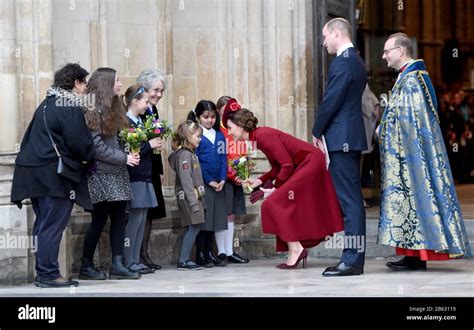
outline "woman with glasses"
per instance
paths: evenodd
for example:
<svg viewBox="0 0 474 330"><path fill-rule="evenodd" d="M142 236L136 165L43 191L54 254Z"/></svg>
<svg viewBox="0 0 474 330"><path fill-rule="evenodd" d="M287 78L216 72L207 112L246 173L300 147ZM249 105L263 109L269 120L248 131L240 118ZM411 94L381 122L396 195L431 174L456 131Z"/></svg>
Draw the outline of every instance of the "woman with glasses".
<svg viewBox="0 0 474 330"><path fill-rule="evenodd" d="M91 200L93 204L92 221L85 237L83 251L82 263L79 278L89 280L106 280L106 274L95 268L93 261L94 253L104 227L109 217L111 221L110 232L110 241L112 253L112 262L109 279L140 279L140 274L131 271L124 265L123 261L127 203L132 199L130 180L126 165L137 166L140 160L139 155L128 154L120 144L117 135L121 129L128 127L129 123L119 97L122 85L114 69L108 68L99 68L92 75L87 86L87 93L94 96L95 100L94 107L86 112L85 119L94 139L96 164L94 172L88 177L88 183Z"/></svg>
<svg viewBox="0 0 474 330"><path fill-rule="evenodd" d="M94 156L94 147L91 135L84 120L84 104L81 96L85 91L88 72L78 64L69 63L55 73L53 86L47 91L45 100L41 103L35 112L30 124L24 135L19 153L16 159L10 200L21 208L23 199L30 198L36 218L33 230L33 235L38 238L38 246L36 254L36 274L35 285L39 287L57 287L78 286L78 282L61 276L58 261L59 248L62 234L68 223L74 203L71 192L77 193L79 184L57 173L58 156L55 150L56 147L64 162L77 164L77 172L81 171L81 162L92 160ZM82 207L87 207L77 200ZM55 145L51 142L50 138L54 141Z"/></svg>

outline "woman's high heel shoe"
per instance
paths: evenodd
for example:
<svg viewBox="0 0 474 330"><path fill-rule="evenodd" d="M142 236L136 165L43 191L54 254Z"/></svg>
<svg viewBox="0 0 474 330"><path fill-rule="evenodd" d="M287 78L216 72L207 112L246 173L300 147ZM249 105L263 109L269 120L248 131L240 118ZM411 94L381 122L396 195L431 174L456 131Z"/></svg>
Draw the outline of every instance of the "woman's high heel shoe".
<svg viewBox="0 0 474 330"><path fill-rule="evenodd" d="M277 268L282 269L296 269L298 266L301 260L303 261L303 268L305 269L307 265L307 261L308 253L306 250L303 250L300 254L297 260L294 265L289 265L285 263L280 264L276 266Z"/></svg>

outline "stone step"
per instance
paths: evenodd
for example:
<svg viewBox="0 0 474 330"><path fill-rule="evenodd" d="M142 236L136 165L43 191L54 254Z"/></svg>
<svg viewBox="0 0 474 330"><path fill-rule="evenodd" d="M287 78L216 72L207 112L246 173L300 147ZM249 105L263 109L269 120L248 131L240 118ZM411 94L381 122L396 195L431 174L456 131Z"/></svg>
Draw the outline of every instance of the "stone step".
<svg viewBox="0 0 474 330"><path fill-rule="evenodd" d="M257 238L255 239L248 239L240 241L240 248L238 248L236 252L252 259L253 258L272 257L277 255L275 248L275 239L263 238Z"/></svg>

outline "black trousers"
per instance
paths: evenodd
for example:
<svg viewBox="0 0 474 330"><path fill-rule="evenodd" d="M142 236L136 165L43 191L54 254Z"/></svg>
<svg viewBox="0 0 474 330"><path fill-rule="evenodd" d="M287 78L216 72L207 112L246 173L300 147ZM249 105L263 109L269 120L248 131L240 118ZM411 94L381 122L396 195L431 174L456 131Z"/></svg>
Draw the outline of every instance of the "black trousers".
<svg viewBox="0 0 474 330"><path fill-rule="evenodd" d="M127 201L119 201L109 202L101 202L93 205L94 209L92 212L92 221L85 237L83 251L83 257L93 260L94 254L96 248L102 232L109 216L111 221L110 233L110 237L112 256L123 255L125 234L126 218L126 211Z"/></svg>
<svg viewBox="0 0 474 330"><path fill-rule="evenodd" d="M75 202L67 198L53 197L40 197L31 199L33 208L36 218L33 229L33 236L37 237L36 267L37 276L49 279L55 279L61 277L59 269L58 257L59 253L59 248L63 232L67 225Z"/></svg>

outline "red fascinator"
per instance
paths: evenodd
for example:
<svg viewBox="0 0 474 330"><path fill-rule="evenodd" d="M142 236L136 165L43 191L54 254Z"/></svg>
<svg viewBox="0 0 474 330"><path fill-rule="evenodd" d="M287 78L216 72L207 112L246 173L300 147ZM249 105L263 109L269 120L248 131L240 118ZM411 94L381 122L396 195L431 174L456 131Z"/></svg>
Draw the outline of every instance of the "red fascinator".
<svg viewBox="0 0 474 330"><path fill-rule="evenodd" d="M231 98L226 104L224 110L222 118L222 124L226 129L227 127L227 122L229 115L233 112L237 111L241 109L241 107L237 100L235 98Z"/></svg>

